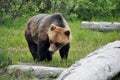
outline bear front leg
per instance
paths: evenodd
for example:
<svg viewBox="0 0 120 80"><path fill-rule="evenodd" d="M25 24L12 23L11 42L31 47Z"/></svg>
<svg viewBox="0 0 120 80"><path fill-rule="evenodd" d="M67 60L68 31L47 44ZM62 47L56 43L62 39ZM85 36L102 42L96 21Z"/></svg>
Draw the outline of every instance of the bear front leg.
<svg viewBox="0 0 120 80"><path fill-rule="evenodd" d="M68 43L68 44L62 47L59 52L60 52L60 55L62 59L67 59L69 51L70 45L70 43Z"/></svg>
<svg viewBox="0 0 120 80"><path fill-rule="evenodd" d="M39 61L41 61L46 60L47 57L47 61L48 60L52 60L52 56L50 54L48 50L50 43L49 45L49 40L41 41L39 39L38 49L37 54L39 54Z"/></svg>
<svg viewBox="0 0 120 80"><path fill-rule="evenodd" d="M39 61L41 61L45 60L47 55L46 52L44 43L40 44L39 43L37 50L38 48L37 53L39 55L38 58L39 56Z"/></svg>
<svg viewBox="0 0 120 80"><path fill-rule="evenodd" d="M37 45L33 42L28 40L27 43L28 41L28 45L31 53L33 57L34 61L38 60L37 49Z"/></svg>
<svg viewBox="0 0 120 80"><path fill-rule="evenodd" d="M47 61L52 61L52 52L51 52L47 50Z"/></svg>

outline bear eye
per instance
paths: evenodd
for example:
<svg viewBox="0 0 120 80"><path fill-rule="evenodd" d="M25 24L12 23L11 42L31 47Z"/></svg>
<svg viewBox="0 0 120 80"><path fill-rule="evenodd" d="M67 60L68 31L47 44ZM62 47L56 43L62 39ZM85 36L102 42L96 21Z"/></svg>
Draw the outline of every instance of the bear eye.
<svg viewBox="0 0 120 80"><path fill-rule="evenodd" d="M62 46L62 44L58 42L57 43L56 41L55 46L58 47Z"/></svg>

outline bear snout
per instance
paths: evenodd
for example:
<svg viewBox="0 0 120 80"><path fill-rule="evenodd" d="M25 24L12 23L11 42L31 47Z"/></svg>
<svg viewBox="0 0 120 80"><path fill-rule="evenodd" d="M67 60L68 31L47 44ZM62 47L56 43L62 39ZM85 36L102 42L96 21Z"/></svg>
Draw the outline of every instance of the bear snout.
<svg viewBox="0 0 120 80"><path fill-rule="evenodd" d="M48 50L49 50L49 52L53 53L58 50L57 49L55 46L56 45L51 44Z"/></svg>
<svg viewBox="0 0 120 80"><path fill-rule="evenodd" d="M48 49L50 53L54 53L54 49L52 49L51 47Z"/></svg>

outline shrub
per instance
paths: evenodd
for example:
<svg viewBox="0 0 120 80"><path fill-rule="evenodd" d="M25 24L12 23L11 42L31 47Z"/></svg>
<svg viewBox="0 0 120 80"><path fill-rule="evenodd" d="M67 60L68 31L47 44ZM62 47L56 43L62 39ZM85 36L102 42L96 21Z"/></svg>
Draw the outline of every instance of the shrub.
<svg viewBox="0 0 120 80"><path fill-rule="evenodd" d="M36 14L43 13L52 13L59 12L63 14L66 18L71 20L72 19L79 18L77 19L86 20L91 20L93 16L94 17L98 17L102 18L103 16L103 18L107 16L116 16L116 17L120 16L119 14L120 12L119 8L120 10L119 4L120 6L120 0L1 0L0 3L1 3L0 8L0 13L1 11L0 16L1 17L0 21L3 23L7 21L4 19L12 18L10 19L14 20L19 16L26 17L26 15L28 16L32 16Z"/></svg>

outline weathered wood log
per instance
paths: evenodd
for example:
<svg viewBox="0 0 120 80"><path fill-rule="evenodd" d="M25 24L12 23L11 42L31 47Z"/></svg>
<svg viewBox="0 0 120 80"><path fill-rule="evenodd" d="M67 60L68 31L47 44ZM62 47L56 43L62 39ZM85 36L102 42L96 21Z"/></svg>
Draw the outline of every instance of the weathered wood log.
<svg viewBox="0 0 120 80"><path fill-rule="evenodd" d="M120 23L118 22L87 22L83 21L81 24L83 29L84 28L85 28L93 30L103 31L107 31L116 30L120 30Z"/></svg>
<svg viewBox="0 0 120 80"><path fill-rule="evenodd" d="M34 76L38 78L43 78L47 76L47 77L51 76L49 77L54 76L60 74L64 69L65 71L65 68L61 68L51 67L37 66L33 66L23 65L12 65L8 66L8 74L9 74L13 73L18 74L19 77L20 73L24 74L22 73L25 72L30 73L28 74Z"/></svg>
<svg viewBox="0 0 120 80"><path fill-rule="evenodd" d="M120 41L115 41L115 42L107 44L108 45L104 46L97 50L93 52L84 58L79 61L78 61L70 67L61 73L61 75L56 79L59 80L109 80L120 72Z"/></svg>

